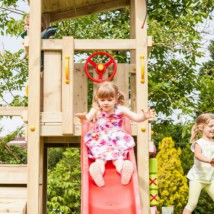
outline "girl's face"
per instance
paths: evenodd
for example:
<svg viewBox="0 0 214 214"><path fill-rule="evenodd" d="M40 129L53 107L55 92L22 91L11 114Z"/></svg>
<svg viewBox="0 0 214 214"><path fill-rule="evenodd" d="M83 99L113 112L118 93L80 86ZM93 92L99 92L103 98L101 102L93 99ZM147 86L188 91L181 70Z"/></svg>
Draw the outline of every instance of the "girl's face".
<svg viewBox="0 0 214 214"><path fill-rule="evenodd" d="M108 114L114 113L114 107L116 103L116 99L112 97L107 97L109 98L98 98L98 103L101 109Z"/></svg>
<svg viewBox="0 0 214 214"><path fill-rule="evenodd" d="M211 120L208 124L204 125L203 133L203 137L211 140L214 136L214 120Z"/></svg>

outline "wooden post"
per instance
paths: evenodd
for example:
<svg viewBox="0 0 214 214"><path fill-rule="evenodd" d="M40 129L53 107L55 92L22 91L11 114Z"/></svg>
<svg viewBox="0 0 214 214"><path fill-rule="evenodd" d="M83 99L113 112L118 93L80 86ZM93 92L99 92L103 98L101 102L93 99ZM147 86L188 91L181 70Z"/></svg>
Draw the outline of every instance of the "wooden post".
<svg viewBox="0 0 214 214"><path fill-rule="evenodd" d="M41 83L40 74L41 40L41 0L31 0L30 5L30 19L29 42L29 86L28 109L28 169L28 181L27 188L28 192L27 195L28 199L27 206L27 213L34 214L39 214L39 178L40 146L40 87Z"/></svg>
<svg viewBox="0 0 214 214"><path fill-rule="evenodd" d="M137 112L140 113L142 109L146 111L148 110L148 85L147 62L147 27L145 22L144 28L142 30L142 25L144 20L146 16L146 0L135 0L135 6L134 4L135 12L135 25L136 47L136 91L137 97L136 99L137 103L136 108L137 106ZM137 125L137 158L139 179L141 199L142 203L142 213L150 213L150 209L149 186L149 146L148 142L149 128L148 121L146 121ZM142 65L141 60L143 56L144 62L144 81L141 80L142 74Z"/></svg>
<svg viewBox="0 0 214 214"><path fill-rule="evenodd" d="M62 61L62 118L63 116L62 125L62 131L63 135L69 135L73 134L74 118L73 111L73 107L74 83L73 79L74 69L74 62L73 64L74 58L73 60L74 52L74 42L73 37L63 37Z"/></svg>

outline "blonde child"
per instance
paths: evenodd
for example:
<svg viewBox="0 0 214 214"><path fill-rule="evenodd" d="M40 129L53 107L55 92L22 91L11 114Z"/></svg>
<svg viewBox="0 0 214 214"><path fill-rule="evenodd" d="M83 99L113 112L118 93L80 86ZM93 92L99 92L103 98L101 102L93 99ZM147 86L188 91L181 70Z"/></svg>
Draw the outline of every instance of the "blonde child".
<svg viewBox="0 0 214 214"><path fill-rule="evenodd" d="M123 125L124 117L126 117L136 122L141 122L151 118L155 117L155 111L150 109L146 112L142 111L142 114L137 114L131 111L123 105L124 103L124 98L123 93L119 92L118 88L114 83L110 82L106 82L99 84L95 92L93 100L93 106L89 113L79 113L75 115L80 119L90 121L95 119L95 128L87 133L84 140L89 150L89 157L96 160L90 165L89 170L90 174L97 186L103 186L104 182L103 175L105 171L105 165L107 161L112 161L118 173L121 174L121 183L124 185L128 184L131 178L134 169L133 165L131 161L127 160L127 155L130 149L134 147L135 144L133 138L123 130L122 125Z"/></svg>
<svg viewBox="0 0 214 214"><path fill-rule="evenodd" d="M214 114L208 113L201 115L197 118L196 122L192 128L191 140L190 141L192 144L191 149L194 153L194 163L193 167L189 171L187 176L190 181L189 184L189 199L187 204L182 214L191 214L197 205L200 194L202 189L203 189L209 194L214 202L214 142L213 138L214 134ZM202 135L200 139L198 139L198 134Z"/></svg>

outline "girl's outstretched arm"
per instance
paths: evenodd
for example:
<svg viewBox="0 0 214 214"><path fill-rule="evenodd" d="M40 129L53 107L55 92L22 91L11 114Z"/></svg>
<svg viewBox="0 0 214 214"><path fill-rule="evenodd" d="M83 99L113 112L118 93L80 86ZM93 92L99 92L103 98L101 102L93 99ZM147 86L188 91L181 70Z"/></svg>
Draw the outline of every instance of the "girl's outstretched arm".
<svg viewBox="0 0 214 214"><path fill-rule="evenodd" d="M196 158L201 161L203 162L212 164L212 159L208 158L203 155L202 154L201 149L199 145L200 144L195 143L194 153L195 157Z"/></svg>
<svg viewBox="0 0 214 214"><path fill-rule="evenodd" d="M91 109L87 114L86 112L82 113L77 113L76 112L75 117L77 117L81 120L85 120L90 121L95 117L97 110L95 108L91 108Z"/></svg>
<svg viewBox="0 0 214 214"><path fill-rule="evenodd" d="M154 109L150 109L150 107L147 112L144 112L144 110L140 110L143 112L140 114L138 114L132 111L124 106L122 106L120 107L123 114L131 120L135 121L136 122L142 122L148 119L154 118L156 115L156 113Z"/></svg>

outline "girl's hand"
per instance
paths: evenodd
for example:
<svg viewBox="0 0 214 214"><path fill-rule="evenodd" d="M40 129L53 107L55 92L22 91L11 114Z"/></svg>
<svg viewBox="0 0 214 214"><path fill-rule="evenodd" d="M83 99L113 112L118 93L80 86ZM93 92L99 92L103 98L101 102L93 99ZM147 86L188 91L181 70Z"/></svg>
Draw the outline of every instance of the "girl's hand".
<svg viewBox="0 0 214 214"><path fill-rule="evenodd" d="M146 119L151 119L152 118L153 119L156 115L156 111L153 109L148 108L148 111L146 112L143 111L145 110L141 110L144 114Z"/></svg>
<svg viewBox="0 0 214 214"><path fill-rule="evenodd" d="M214 158L212 158L212 160L210 162L211 165L214 166Z"/></svg>
<svg viewBox="0 0 214 214"><path fill-rule="evenodd" d="M81 120L87 120L86 115L88 113L85 112L83 113L79 113L75 114L75 117L77 117Z"/></svg>

